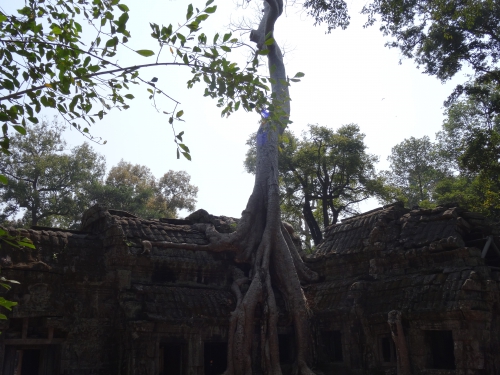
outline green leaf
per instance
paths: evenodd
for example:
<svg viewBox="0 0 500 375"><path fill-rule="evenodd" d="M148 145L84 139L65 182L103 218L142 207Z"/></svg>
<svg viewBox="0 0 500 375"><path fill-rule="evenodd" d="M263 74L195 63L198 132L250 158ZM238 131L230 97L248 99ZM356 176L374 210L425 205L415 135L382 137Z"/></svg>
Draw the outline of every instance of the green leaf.
<svg viewBox="0 0 500 375"><path fill-rule="evenodd" d="M217 7L215 4L214 6L206 8L204 12L210 14L214 13L216 11Z"/></svg>
<svg viewBox="0 0 500 375"><path fill-rule="evenodd" d="M0 175L0 183L5 184L3 185L7 185L8 183L8 178L5 176L1 174Z"/></svg>
<svg viewBox="0 0 500 375"><path fill-rule="evenodd" d="M178 145L180 146L179 147L183 149L181 150L185 150L184 151L189 153L190 152L189 148L184 144L182 143Z"/></svg>
<svg viewBox="0 0 500 375"><path fill-rule="evenodd" d="M55 24L52 28L52 33L56 34L54 35L58 35L62 34L62 30L57 26Z"/></svg>
<svg viewBox="0 0 500 375"><path fill-rule="evenodd" d="M123 96L126 98L129 99L134 99L134 96L131 94L127 94Z"/></svg>
<svg viewBox="0 0 500 375"><path fill-rule="evenodd" d="M274 38L270 38L265 41L265 45L271 45L275 42Z"/></svg>
<svg viewBox="0 0 500 375"><path fill-rule="evenodd" d="M181 111L177 112L176 116L177 118L181 117L184 113L182 109Z"/></svg>
<svg viewBox="0 0 500 375"><path fill-rule="evenodd" d="M207 6L213 3L215 1L213 0L209 0L206 2L206 6Z"/></svg>
<svg viewBox="0 0 500 375"><path fill-rule="evenodd" d="M191 155L187 152L182 152L182 154L187 160L191 161Z"/></svg>
<svg viewBox="0 0 500 375"><path fill-rule="evenodd" d="M6 20L7 20L7 18L4 14L0 13L0 23Z"/></svg>
<svg viewBox="0 0 500 375"><path fill-rule="evenodd" d="M124 4L118 4L118 8L124 12L128 12L129 10L128 6Z"/></svg>
<svg viewBox="0 0 500 375"><path fill-rule="evenodd" d="M17 242L19 246L25 247L33 249L35 249L35 247L31 242L19 241Z"/></svg>
<svg viewBox="0 0 500 375"><path fill-rule="evenodd" d="M136 53L140 54L142 56L147 57L155 55L155 53L153 51L149 50L136 50Z"/></svg>
<svg viewBox="0 0 500 375"><path fill-rule="evenodd" d="M13 302L5 299L6 298L0 297L0 306L2 306L8 309L9 310L11 310L12 307L17 305L17 302Z"/></svg>
<svg viewBox="0 0 500 375"><path fill-rule="evenodd" d="M258 53L260 55L265 55L269 54L269 50L267 49L262 49L264 50L259 50Z"/></svg>
<svg viewBox="0 0 500 375"><path fill-rule="evenodd" d="M231 52L231 48L226 46L220 46L221 49L226 52Z"/></svg>
<svg viewBox="0 0 500 375"><path fill-rule="evenodd" d="M192 17L193 13L193 5L191 4L189 4L186 16L186 20L188 20Z"/></svg>
<svg viewBox="0 0 500 375"><path fill-rule="evenodd" d="M301 72L299 72L293 77L296 78L300 78L305 76L305 74Z"/></svg>
<svg viewBox="0 0 500 375"><path fill-rule="evenodd" d="M23 126L17 125L13 125L14 129L16 129L16 131L23 135L26 135L26 130Z"/></svg>
<svg viewBox="0 0 500 375"><path fill-rule="evenodd" d="M106 42L106 47L115 47L118 43L118 39L119 38L115 37L110 39Z"/></svg>

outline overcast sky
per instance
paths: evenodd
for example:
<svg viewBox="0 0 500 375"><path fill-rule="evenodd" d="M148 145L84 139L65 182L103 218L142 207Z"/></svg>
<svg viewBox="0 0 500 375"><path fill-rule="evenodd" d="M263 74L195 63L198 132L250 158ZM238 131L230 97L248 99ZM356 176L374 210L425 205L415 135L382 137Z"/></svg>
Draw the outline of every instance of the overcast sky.
<svg viewBox="0 0 500 375"><path fill-rule="evenodd" d="M305 72L305 77L291 88L293 130L297 135L309 124L320 124L335 129L343 124L357 123L365 134L369 152L380 157L379 170L389 167L386 159L394 145L409 137L433 136L440 129L443 118L443 102L456 84L466 79L462 76L443 84L435 78L423 74L410 59L399 64L401 56L398 50L383 47L386 40L376 26L364 29L365 16L359 14L363 2L350 1L351 24L347 30L337 30L325 35L326 26L313 27L313 20L298 9L290 9L278 21L275 31L275 38L286 51L285 60L288 76L293 76L297 72ZM108 141L105 146L94 145L95 149L106 157L108 168L118 163L120 159L148 166L158 178L170 169L187 171L199 189L197 208L203 208L212 214L239 217L253 188L253 177L244 171L243 164L246 150L245 141L251 133L257 130L259 117L256 113L240 112L222 120L215 101L202 97L203 86L187 91L185 82L189 79L189 69L176 67L166 67L141 72L141 76L146 79L157 77L159 86L182 103L186 123L176 124L176 131L185 130L185 142L192 150L192 161L177 160L173 135L166 116L156 112L148 100L147 86L132 91L136 98L131 102L131 108L125 112L114 111L92 127L91 133ZM124 0L130 9L129 29L133 33L129 45L135 49L158 49L150 35L149 21L167 25L184 20L188 2L179 0ZM225 31L230 19L237 19L243 13L254 16L250 9L238 13L232 0L218 1L218 11L206 21L204 31L209 35ZM133 53L118 56L121 65L150 61ZM73 145L83 143L83 137L75 131L66 131L66 139ZM361 206L364 211L379 206L375 200ZM234 60L244 58L240 52L235 52ZM194 6L203 7L204 2L193 1ZM163 103L164 110L171 110L167 103ZM15 0L21 8L23 1Z"/></svg>

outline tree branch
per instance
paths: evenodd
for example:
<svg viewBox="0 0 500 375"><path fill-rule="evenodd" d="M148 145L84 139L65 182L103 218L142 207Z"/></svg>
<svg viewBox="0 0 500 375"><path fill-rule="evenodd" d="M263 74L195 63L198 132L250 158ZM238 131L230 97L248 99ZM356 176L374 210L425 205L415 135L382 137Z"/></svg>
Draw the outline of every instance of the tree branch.
<svg viewBox="0 0 500 375"><path fill-rule="evenodd" d="M139 69L150 67L161 66L183 66L192 67L192 64L178 63L172 62L174 63L156 63L137 65L123 68L119 68L102 72L98 72L87 75L77 77L75 78L82 79L86 79L102 75L111 74L119 72L124 72L129 73ZM30 92L36 91L37 90L49 88L46 84L39 86L30 88L13 94L0 97L0 102L4 100L17 99L18 97ZM59 81L53 83L58 85Z"/></svg>

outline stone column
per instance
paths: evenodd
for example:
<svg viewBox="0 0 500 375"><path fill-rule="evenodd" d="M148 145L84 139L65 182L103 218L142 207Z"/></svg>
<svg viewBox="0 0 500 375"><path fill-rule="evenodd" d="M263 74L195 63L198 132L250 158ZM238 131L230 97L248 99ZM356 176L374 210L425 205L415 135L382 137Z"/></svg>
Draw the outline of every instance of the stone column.
<svg viewBox="0 0 500 375"><path fill-rule="evenodd" d="M204 347L201 335L194 334L190 336L188 346L188 362L187 375L203 375L204 371Z"/></svg>

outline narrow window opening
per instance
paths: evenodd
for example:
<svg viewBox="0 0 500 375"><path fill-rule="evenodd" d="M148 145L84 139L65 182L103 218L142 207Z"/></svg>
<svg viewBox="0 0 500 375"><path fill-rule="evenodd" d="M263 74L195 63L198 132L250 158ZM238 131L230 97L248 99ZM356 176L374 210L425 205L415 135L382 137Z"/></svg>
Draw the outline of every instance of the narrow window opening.
<svg viewBox="0 0 500 375"><path fill-rule="evenodd" d="M11 318L9 324L9 329L5 332L7 340L8 339L17 339L22 338L23 322L23 318Z"/></svg>
<svg viewBox="0 0 500 375"><path fill-rule="evenodd" d="M428 368L435 369L455 369L454 345L452 331L446 331L430 330L425 332L425 339L427 346L427 362Z"/></svg>
<svg viewBox="0 0 500 375"><path fill-rule="evenodd" d="M341 331L331 331L327 332L324 332L323 337L323 341L325 348L325 353L330 362L343 362L342 340Z"/></svg>
<svg viewBox="0 0 500 375"><path fill-rule="evenodd" d="M217 375L222 374L225 372L227 365L227 343L223 342L208 342L204 344L204 375Z"/></svg>
<svg viewBox="0 0 500 375"><path fill-rule="evenodd" d="M160 347L160 352L159 375L183 375L183 344L162 344Z"/></svg>

